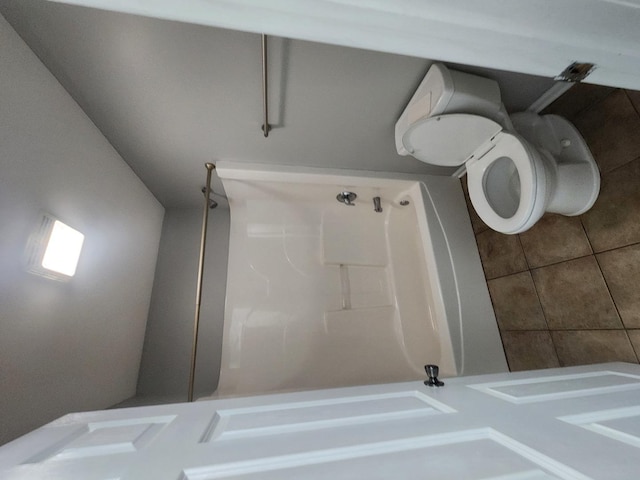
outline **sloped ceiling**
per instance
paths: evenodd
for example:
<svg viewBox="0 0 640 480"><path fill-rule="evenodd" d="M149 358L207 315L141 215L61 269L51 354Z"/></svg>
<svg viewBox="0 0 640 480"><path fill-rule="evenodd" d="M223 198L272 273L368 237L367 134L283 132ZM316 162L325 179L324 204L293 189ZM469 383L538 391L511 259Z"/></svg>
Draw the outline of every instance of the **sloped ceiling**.
<svg viewBox="0 0 640 480"><path fill-rule="evenodd" d="M262 134L261 40L259 35L52 3L41 0L0 0L0 11L165 207L200 206L205 175L204 162L221 160L418 173L445 173L409 157L395 154L393 125L429 67L430 60L280 38L269 38L269 91L271 134L266 140ZM512 111L524 109L553 84L552 79L474 68L458 67L499 80L505 105ZM214 178L214 189L222 190L221 184Z"/></svg>

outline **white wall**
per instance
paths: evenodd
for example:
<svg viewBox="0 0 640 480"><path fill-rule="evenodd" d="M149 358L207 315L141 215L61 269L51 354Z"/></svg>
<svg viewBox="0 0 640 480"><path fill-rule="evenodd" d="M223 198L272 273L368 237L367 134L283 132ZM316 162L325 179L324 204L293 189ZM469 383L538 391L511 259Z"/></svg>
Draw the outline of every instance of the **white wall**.
<svg viewBox="0 0 640 480"><path fill-rule="evenodd" d="M162 207L78 106L0 15L0 444L68 412L104 408L134 395L163 216ZM38 226L41 211L50 212L84 233L86 237L76 276L68 283L52 281L27 273L24 268L23 253L29 235Z"/></svg>
<svg viewBox="0 0 640 480"><path fill-rule="evenodd" d="M551 14L548 0L533 0L519 2L460 0L451 2L379 0L372 1L336 0L308 0L269 2L250 0L163 0L56 0L66 3L229 29L266 34L277 37L300 39L457 63L550 77L558 75L573 61L593 63L597 68L586 78L588 83L639 90L640 86L640 57L637 1L621 0L555 0Z"/></svg>
<svg viewBox="0 0 640 480"><path fill-rule="evenodd" d="M145 396L177 397L186 402L193 335L197 273L202 222L202 210L198 208L183 209L168 209L165 216L151 304L138 385L138 395ZM210 210L200 323L195 389L196 394L209 394L215 390L219 377L226 286L229 234L229 209L221 206L216 209Z"/></svg>

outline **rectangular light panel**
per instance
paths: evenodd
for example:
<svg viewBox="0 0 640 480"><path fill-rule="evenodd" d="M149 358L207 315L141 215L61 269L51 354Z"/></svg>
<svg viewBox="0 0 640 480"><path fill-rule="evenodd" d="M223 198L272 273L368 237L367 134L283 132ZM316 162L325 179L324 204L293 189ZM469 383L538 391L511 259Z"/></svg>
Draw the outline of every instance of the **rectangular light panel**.
<svg viewBox="0 0 640 480"><path fill-rule="evenodd" d="M42 260L42 268L71 277L75 274L80 254L84 240L84 235L80 232L57 220L54 223Z"/></svg>

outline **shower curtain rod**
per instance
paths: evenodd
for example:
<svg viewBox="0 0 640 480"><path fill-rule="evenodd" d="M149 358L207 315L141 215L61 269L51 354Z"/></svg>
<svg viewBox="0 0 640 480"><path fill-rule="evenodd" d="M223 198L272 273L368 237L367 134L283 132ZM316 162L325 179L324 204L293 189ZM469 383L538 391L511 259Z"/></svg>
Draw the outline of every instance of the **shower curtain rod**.
<svg viewBox="0 0 640 480"><path fill-rule="evenodd" d="M265 138L268 137L269 132L271 128L268 121L268 89L267 66L267 35L262 34L262 74L263 96L263 121L262 130Z"/></svg>
<svg viewBox="0 0 640 480"><path fill-rule="evenodd" d="M206 163L205 166L207 170L206 184L205 189L202 228L200 250L197 279L195 313L192 351L190 369L188 392L188 402L193 401L197 348L200 314L200 309L202 294L202 289L207 232L208 218L210 206L209 201L211 189L211 180L212 172L215 168L214 163Z"/></svg>

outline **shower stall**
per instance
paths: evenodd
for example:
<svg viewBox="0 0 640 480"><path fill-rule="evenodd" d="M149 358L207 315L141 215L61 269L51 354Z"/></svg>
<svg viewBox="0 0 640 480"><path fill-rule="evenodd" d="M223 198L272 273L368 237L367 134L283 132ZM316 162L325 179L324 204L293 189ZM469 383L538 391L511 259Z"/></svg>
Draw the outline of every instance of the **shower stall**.
<svg viewBox="0 0 640 480"><path fill-rule="evenodd" d="M231 213L230 244L220 380L216 396L243 395L425 379L424 364L439 364L442 377L508 370L459 182L453 178L356 171L240 164L220 161L215 167L227 193Z"/></svg>

